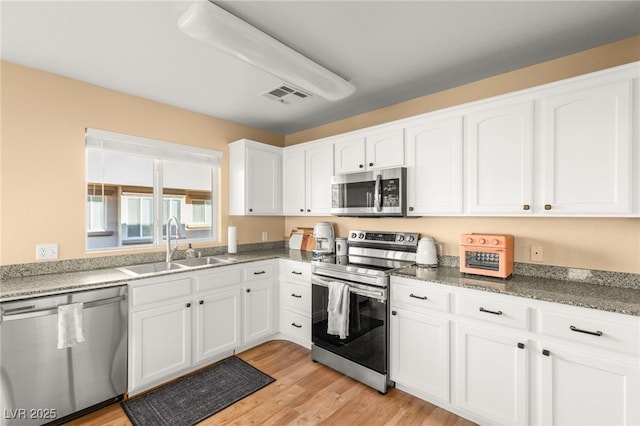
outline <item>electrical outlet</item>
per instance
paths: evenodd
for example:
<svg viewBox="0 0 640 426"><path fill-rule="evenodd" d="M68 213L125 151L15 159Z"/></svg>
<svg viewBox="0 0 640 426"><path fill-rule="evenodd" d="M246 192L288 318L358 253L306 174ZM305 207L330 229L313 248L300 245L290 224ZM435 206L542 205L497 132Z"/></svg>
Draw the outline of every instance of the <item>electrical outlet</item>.
<svg viewBox="0 0 640 426"><path fill-rule="evenodd" d="M262 241L268 241L268 235L267 231L263 231L262 234Z"/></svg>
<svg viewBox="0 0 640 426"><path fill-rule="evenodd" d="M38 244L36 247L36 260L43 260L58 259L58 246L57 242L52 244Z"/></svg>
<svg viewBox="0 0 640 426"><path fill-rule="evenodd" d="M542 262L543 260L543 246L539 245L532 245L531 248L531 261L538 262Z"/></svg>

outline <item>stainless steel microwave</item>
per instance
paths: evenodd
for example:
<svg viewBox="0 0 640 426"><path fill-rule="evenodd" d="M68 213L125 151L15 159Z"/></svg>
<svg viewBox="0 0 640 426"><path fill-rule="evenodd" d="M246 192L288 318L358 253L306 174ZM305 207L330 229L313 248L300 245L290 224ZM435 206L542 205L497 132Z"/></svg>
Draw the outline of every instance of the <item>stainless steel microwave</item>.
<svg viewBox="0 0 640 426"><path fill-rule="evenodd" d="M331 214L338 216L371 216L375 217L390 216L402 217L406 215L406 188L407 172L405 167L400 168L382 169L363 172L336 175L332 177L331 182L332 199Z"/></svg>

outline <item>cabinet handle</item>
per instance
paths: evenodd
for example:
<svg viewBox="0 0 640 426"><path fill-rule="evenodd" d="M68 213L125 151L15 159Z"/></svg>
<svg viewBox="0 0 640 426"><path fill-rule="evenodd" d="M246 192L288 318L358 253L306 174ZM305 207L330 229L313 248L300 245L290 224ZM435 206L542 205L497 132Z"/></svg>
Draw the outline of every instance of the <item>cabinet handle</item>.
<svg viewBox="0 0 640 426"><path fill-rule="evenodd" d="M302 328L302 325L297 324L294 322L292 323L291 324L291 325L297 328Z"/></svg>
<svg viewBox="0 0 640 426"><path fill-rule="evenodd" d="M291 273L297 275L301 275L304 273L296 271L292 271Z"/></svg>
<svg viewBox="0 0 640 426"><path fill-rule="evenodd" d="M517 346L519 349L523 349L525 348L525 344L523 343L518 343Z"/></svg>
<svg viewBox="0 0 640 426"><path fill-rule="evenodd" d="M414 207L409 207L409 211L414 211Z"/></svg>
<svg viewBox="0 0 640 426"><path fill-rule="evenodd" d="M186 308L190 308L191 307L191 303L187 303L186 306Z"/></svg>
<svg viewBox="0 0 640 426"><path fill-rule="evenodd" d="M427 300L427 296L418 296L412 293L411 292L410 297L422 300Z"/></svg>
<svg viewBox="0 0 640 426"><path fill-rule="evenodd" d="M585 330L579 329L572 325L573 326L570 326L571 331L587 334L597 336L602 336L603 334L603 332L599 331L594 331L596 332Z"/></svg>
<svg viewBox="0 0 640 426"><path fill-rule="evenodd" d="M391 314L395 316L397 315L397 311L392 311Z"/></svg>
<svg viewBox="0 0 640 426"><path fill-rule="evenodd" d="M291 296L295 298L301 298L302 296L303 295L298 295L294 293L292 293Z"/></svg>
<svg viewBox="0 0 640 426"><path fill-rule="evenodd" d="M528 204L524 204L523 206L523 210L527 211L530 210L530 205Z"/></svg>
<svg viewBox="0 0 640 426"><path fill-rule="evenodd" d="M258 271L252 273L255 275L259 275L264 274L267 272L263 270L264 271Z"/></svg>
<svg viewBox="0 0 640 426"><path fill-rule="evenodd" d="M492 314L497 315L501 315L504 313L501 311L496 311L488 310L482 307L480 307L479 310L481 312L489 313Z"/></svg>
<svg viewBox="0 0 640 426"><path fill-rule="evenodd" d="M248 293L251 292L251 289L247 288L245 291Z"/></svg>
<svg viewBox="0 0 640 426"><path fill-rule="evenodd" d="M545 204L544 207L545 211L546 209L547 211L552 209L552 206L549 204Z"/></svg>
<svg viewBox="0 0 640 426"><path fill-rule="evenodd" d="M543 349L542 352L543 355L548 357L549 355L550 357L550 352L549 350Z"/></svg>
<svg viewBox="0 0 640 426"><path fill-rule="evenodd" d="M202 301L201 299L199 302L200 305L203 305L204 303L203 299Z"/></svg>

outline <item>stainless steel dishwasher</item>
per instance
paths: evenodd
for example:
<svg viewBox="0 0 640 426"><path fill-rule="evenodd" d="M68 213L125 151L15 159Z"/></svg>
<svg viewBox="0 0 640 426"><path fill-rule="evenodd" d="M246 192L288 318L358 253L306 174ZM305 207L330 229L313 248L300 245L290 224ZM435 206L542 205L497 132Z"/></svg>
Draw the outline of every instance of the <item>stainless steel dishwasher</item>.
<svg viewBox="0 0 640 426"><path fill-rule="evenodd" d="M5 302L0 305L1 314L0 325L0 405L2 409L0 425L26 425L62 422L62 418L69 419L121 399L126 390L127 380L127 286L107 288ZM58 339L58 306L82 302L82 324L85 341L64 349L57 349Z"/></svg>

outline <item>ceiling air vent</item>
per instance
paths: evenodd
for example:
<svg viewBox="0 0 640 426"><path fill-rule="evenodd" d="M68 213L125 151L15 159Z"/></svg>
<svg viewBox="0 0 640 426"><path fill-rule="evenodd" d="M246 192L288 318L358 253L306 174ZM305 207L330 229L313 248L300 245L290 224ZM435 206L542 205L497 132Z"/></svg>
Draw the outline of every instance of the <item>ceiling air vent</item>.
<svg viewBox="0 0 640 426"><path fill-rule="evenodd" d="M290 85L285 85L283 84L269 91L262 93L262 97L263 96L271 100L274 100L284 104L290 104L299 102L312 97L312 95L308 93L302 91Z"/></svg>

